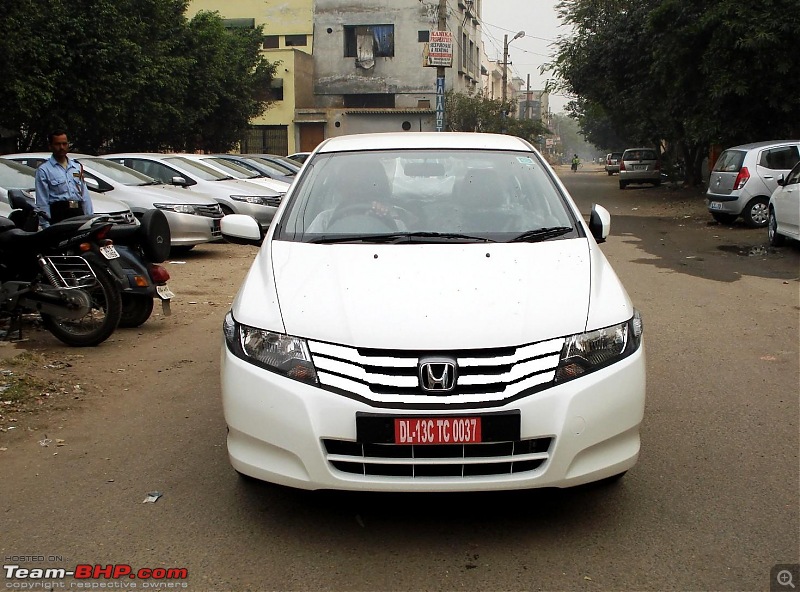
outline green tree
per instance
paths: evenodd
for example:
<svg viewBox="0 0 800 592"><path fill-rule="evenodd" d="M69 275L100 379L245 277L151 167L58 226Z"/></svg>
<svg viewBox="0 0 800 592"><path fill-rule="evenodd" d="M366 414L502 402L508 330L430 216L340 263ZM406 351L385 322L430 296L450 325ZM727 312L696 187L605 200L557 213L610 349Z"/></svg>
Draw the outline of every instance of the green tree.
<svg viewBox="0 0 800 592"><path fill-rule="evenodd" d="M538 119L519 119L505 114L516 112L514 101L504 103L499 99L488 98L479 93L462 93L447 91L445 98L445 113L448 131L499 133L517 136L527 140L533 144L538 145L540 136L550 133L546 126Z"/></svg>
<svg viewBox="0 0 800 592"><path fill-rule="evenodd" d="M597 129L610 125L619 136L629 142L674 147L687 162L687 181L700 181L700 165L710 143L730 144L797 135L800 118L800 80L790 74L800 67L798 52L785 49L800 24L800 15L790 0L764 0L758 3L742 3L737 0L709 0L699 3L689 0L566 0L558 4L562 20L574 27L574 35L560 39L555 61L547 67L556 74L559 88L580 97L570 108L589 138L597 141Z"/></svg>
<svg viewBox="0 0 800 592"><path fill-rule="evenodd" d="M19 149L45 148L47 132L55 126L68 129L75 151L190 149L201 147L216 150L230 149L250 119L262 113L269 104L267 92L275 68L259 55L261 30L227 31L217 14L201 13L190 21L185 18L187 0L41 0L6 3L0 28L0 71L4 81L0 93L4 108L0 114L0 127L19 133Z"/></svg>

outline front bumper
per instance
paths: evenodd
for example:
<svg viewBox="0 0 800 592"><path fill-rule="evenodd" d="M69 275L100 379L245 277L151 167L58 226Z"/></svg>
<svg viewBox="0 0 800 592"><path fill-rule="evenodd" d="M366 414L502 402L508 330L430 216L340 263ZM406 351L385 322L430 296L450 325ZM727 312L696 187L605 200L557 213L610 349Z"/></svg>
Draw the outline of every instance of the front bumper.
<svg viewBox="0 0 800 592"><path fill-rule="evenodd" d="M197 245L214 241L221 237L219 219L199 215L182 213L166 210L162 210L166 216L169 224L172 246L184 246Z"/></svg>
<svg viewBox="0 0 800 592"><path fill-rule="evenodd" d="M498 407L438 411L409 409L391 410L377 407L286 378L250 364L234 356L223 343L221 366L221 381L223 408L228 430L227 446L231 464L239 472L262 480L304 489L329 489L371 491L475 491L575 486L625 472L637 462L640 445L639 429L642 421L645 399L645 358L643 346L631 356L601 370ZM542 462L533 470L474 476L403 477L349 473L334 468L323 440L356 441L356 414L360 412L431 417L504 412L519 412L521 440L550 438L550 443Z"/></svg>
<svg viewBox="0 0 800 592"><path fill-rule="evenodd" d="M235 200L227 200L218 202L227 206L235 213L250 216L256 220L263 229L268 228L277 210L277 206L272 206L252 203Z"/></svg>

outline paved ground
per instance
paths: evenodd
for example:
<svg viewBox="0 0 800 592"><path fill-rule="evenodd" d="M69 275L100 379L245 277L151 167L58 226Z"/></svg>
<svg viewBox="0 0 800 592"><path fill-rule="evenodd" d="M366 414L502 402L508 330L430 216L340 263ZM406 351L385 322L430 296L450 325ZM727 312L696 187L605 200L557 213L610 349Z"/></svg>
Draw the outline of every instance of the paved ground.
<svg viewBox="0 0 800 592"><path fill-rule="evenodd" d="M171 318L155 317L138 330L119 330L108 342L90 351L65 348L46 333L30 331L22 344L0 346L0 355L9 359L24 349L37 354L33 365L58 379L36 414L0 412L0 515L0 549L5 565L72 567L77 563L188 568L190 590L512 590L766 590L774 564L800 561L798 426L800 248L766 249L766 232L712 224L696 194L647 187L618 190L617 179L588 166L573 174L566 166L558 170L586 214L596 201L612 212L612 236L603 248L645 318L649 384L641 461L617 486L476 495L397 495L310 493L239 481L227 463L217 376L221 320L256 251L253 247L207 245L168 265L177 297ZM164 493L156 503L141 503L150 490ZM143 581L124 578L111 584L143 587ZM44 555L45 562L13 559ZM67 588L80 582L59 579ZM4 579L6 587L23 582Z"/></svg>

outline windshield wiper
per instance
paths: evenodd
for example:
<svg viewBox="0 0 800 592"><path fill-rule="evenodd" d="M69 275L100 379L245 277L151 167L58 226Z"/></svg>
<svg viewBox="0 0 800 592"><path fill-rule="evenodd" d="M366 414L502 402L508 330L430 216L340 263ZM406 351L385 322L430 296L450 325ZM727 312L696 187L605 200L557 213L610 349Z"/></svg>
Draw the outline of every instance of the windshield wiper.
<svg viewBox="0 0 800 592"><path fill-rule="evenodd" d="M561 236L574 230L573 227L565 226L557 226L555 227L545 227L527 231L511 239L509 242L536 242L543 241Z"/></svg>
<svg viewBox="0 0 800 592"><path fill-rule="evenodd" d="M455 233L425 232L397 232L371 235L359 234L337 235L323 235L308 242L315 243L368 242L380 243L413 242L443 242L453 240L476 242L497 242L492 239L481 237ZM431 241L425 240L419 241L413 239L436 239Z"/></svg>
<svg viewBox="0 0 800 592"><path fill-rule="evenodd" d="M163 182L158 180L151 180L153 181L144 182L137 185L135 186L147 186L158 185L163 184Z"/></svg>
<svg viewBox="0 0 800 592"><path fill-rule="evenodd" d="M214 179L215 181L230 180L234 179L234 177L232 176L225 176L225 177Z"/></svg>

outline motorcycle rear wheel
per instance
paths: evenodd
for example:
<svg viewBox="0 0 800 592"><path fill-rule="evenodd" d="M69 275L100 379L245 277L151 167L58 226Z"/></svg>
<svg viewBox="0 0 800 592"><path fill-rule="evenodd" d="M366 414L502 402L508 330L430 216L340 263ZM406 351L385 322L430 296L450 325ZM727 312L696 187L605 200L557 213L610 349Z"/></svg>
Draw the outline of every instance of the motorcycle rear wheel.
<svg viewBox="0 0 800 592"><path fill-rule="evenodd" d="M120 319L119 326L125 328L132 328L139 327L148 320L152 313L154 308L154 297L145 295L140 295L122 294L122 314Z"/></svg>
<svg viewBox="0 0 800 592"><path fill-rule="evenodd" d="M75 347L83 347L96 346L108 338L114 331L119 323L122 311L121 296L115 283L108 270L89 263L96 276L96 281L93 287L84 289L89 295L92 303L89 312L83 317L79 319L64 319L42 314L43 325L58 339L67 345Z"/></svg>

